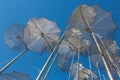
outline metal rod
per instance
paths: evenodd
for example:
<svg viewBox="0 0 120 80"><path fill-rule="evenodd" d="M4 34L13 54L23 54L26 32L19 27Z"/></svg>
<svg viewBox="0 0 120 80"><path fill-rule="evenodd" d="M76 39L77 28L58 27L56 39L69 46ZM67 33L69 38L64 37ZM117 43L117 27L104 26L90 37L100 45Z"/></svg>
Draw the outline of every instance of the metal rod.
<svg viewBox="0 0 120 80"><path fill-rule="evenodd" d="M73 54L71 63L70 67L71 66L74 60L74 54L72 52L71 50L72 56ZM70 80L70 71L69 73L68 80Z"/></svg>
<svg viewBox="0 0 120 80"><path fill-rule="evenodd" d="M59 54L56 54L53 60L46 73L43 79L41 80L46 80L47 77L55 61L58 55Z"/></svg>
<svg viewBox="0 0 120 80"><path fill-rule="evenodd" d="M94 40L98 50L102 59L105 66L105 68L109 77L110 80L114 80L108 66L106 62L103 54L101 49L99 45L93 32L92 31L92 36Z"/></svg>
<svg viewBox="0 0 120 80"><path fill-rule="evenodd" d="M88 28L88 32L91 34L94 41L96 45L102 59L105 66L105 68L109 77L110 80L114 80L112 75L106 62L104 56L100 47L94 34L92 30L91 31L91 27L88 22L85 18L83 12L82 13L82 8L80 8L80 12L82 16L82 18L85 24Z"/></svg>
<svg viewBox="0 0 120 80"><path fill-rule="evenodd" d="M96 61L96 65L97 67L98 73L100 80L102 80L101 77L101 75L98 63Z"/></svg>
<svg viewBox="0 0 120 80"><path fill-rule="evenodd" d="M80 55L79 51L79 47L78 50L78 58L77 69L77 80L79 80L79 62L80 57L79 53Z"/></svg>
<svg viewBox="0 0 120 80"><path fill-rule="evenodd" d="M35 44L40 38L39 37L36 41L27 48L25 50L15 57L7 64L0 70L0 74L3 72L11 65L18 59L27 52L28 52L30 48L34 46Z"/></svg>
<svg viewBox="0 0 120 80"><path fill-rule="evenodd" d="M103 79L106 80L105 76L103 74Z"/></svg>
<svg viewBox="0 0 120 80"><path fill-rule="evenodd" d="M0 70L0 74L3 72L13 63L19 58L27 52L28 50L27 49L25 50L18 55L14 58L7 64Z"/></svg>
<svg viewBox="0 0 120 80"><path fill-rule="evenodd" d="M114 64L114 62L110 54L106 48L104 42L103 43L102 39L99 38L101 42L102 46L103 44L103 48L104 48L107 55L112 64L112 65L115 69L116 70L119 77L120 77L120 71L116 64Z"/></svg>
<svg viewBox="0 0 120 80"><path fill-rule="evenodd" d="M60 39L57 44L48 58L40 72L37 77L36 80L40 80L41 79L44 72L50 62L50 61L55 53L54 53L61 42L61 41L63 38L70 25L68 25L65 31L62 35Z"/></svg>
<svg viewBox="0 0 120 80"><path fill-rule="evenodd" d="M87 48L88 56L89 66L90 70L92 70L91 59L90 54L88 49ZM91 75L92 80L93 80L93 75Z"/></svg>

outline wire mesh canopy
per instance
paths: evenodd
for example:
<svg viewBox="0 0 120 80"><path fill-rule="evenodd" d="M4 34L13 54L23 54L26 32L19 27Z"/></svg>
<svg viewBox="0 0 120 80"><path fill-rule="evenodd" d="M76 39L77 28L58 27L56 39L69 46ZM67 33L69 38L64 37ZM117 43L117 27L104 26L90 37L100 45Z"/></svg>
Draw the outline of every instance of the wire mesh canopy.
<svg viewBox="0 0 120 80"><path fill-rule="evenodd" d="M31 80L31 78L26 74L14 71L9 73L4 74L0 74L0 80Z"/></svg>
<svg viewBox="0 0 120 80"><path fill-rule="evenodd" d="M103 38L102 40L106 49L110 52L108 53L111 53L111 55L115 55L120 56L120 50L115 41L110 40Z"/></svg>
<svg viewBox="0 0 120 80"><path fill-rule="evenodd" d="M60 33L61 32L59 28L57 27L56 23L51 21L44 18L39 19L37 18L33 18L35 19L30 19L27 25L27 26L24 31L24 41L25 43L30 49L31 50L36 52L40 52L40 53L46 49L44 48L47 48L52 51L52 50L57 42L58 42ZM35 42L34 46L33 46L30 48L30 46L30 45L34 43Z"/></svg>
<svg viewBox="0 0 120 80"><path fill-rule="evenodd" d="M70 19L69 24L71 24L71 27L77 27L80 31L82 33L82 37L83 39L87 39L91 42L91 46L94 42L92 38L90 33L92 32L96 33L105 38L112 40L114 39L114 34L117 28L117 27L114 22L112 17L111 13L103 9L97 5L91 6L84 5L82 6L78 6L74 11ZM88 26L89 24L89 28Z"/></svg>
<svg viewBox="0 0 120 80"><path fill-rule="evenodd" d="M72 59L72 57L77 55L76 48L72 46L74 45L71 45L68 41L64 40L63 40L59 46L58 50L58 54L59 54L57 58L58 67L63 71L68 71L71 63L70 63Z"/></svg>
<svg viewBox="0 0 120 80"><path fill-rule="evenodd" d="M81 33L79 29L75 28L73 28L69 29L66 33L65 38L72 46L73 44L74 49L75 47L77 51L79 47L80 51L80 53L85 56L88 55L86 51L87 51L88 47L90 46L90 42L89 41L85 39L81 39Z"/></svg>
<svg viewBox="0 0 120 80"><path fill-rule="evenodd" d="M79 80L92 80L93 77L93 80L98 80L99 79L97 75L92 71L86 68L84 68L84 66L82 64L78 63L73 63L70 67L70 72L71 74L74 78L74 80L77 80L76 76L77 78L76 74L77 76L77 67L79 64L79 74L78 72L79 76Z"/></svg>
<svg viewBox="0 0 120 80"><path fill-rule="evenodd" d="M104 66L103 62L100 55L98 54L94 55L91 55L91 60L93 64L97 67L99 66L100 69L105 69ZM110 57L113 59L114 64L117 64L120 68L120 57L119 57L115 55ZM114 68L115 71L115 69L113 65L113 62L112 64L110 60L105 54L104 56L106 61L110 68Z"/></svg>
<svg viewBox="0 0 120 80"><path fill-rule="evenodd" d="M115 80L119 80L120 78L117 73L116 70L115 72L113 68L111 68L111 71L113 76Z"/></svg>
<svg viewBox="0 0 120 80"><path fill-rule="evenodd" d="M107 54L106 53L105 48L104 50L104 46L106 49L109 53L109 54L113 60L114 63L118 64L119 64L119 58L120 60L119 53L120 55L119 50L119 49L116 43L115 42L115 41L110 40L103 38L102 40L104 44L103 46L99 41L100 48L101 48L103 52L103 56L107 59L106 60L110 67L114 67L112 65L113 63L111 63L110 59L109 59ZM96 55L91 55L91 59L94 64L96 65L96 62L98 62L99 67L103 69L104 67L102 60L96 47L96 46L95 44L92 48L91 46L90 53L94 54Z"/></svg>
<svg viewBox="0 0 120 80"><path fill-rule="evenodd" d="M8 27L6 31L5 32L4 36L5 42L10 48L10 49L18 51L24 49L25 47L25 45L23 41L24 30L24 26L19 24L13 24L12 26Z"/></svg>

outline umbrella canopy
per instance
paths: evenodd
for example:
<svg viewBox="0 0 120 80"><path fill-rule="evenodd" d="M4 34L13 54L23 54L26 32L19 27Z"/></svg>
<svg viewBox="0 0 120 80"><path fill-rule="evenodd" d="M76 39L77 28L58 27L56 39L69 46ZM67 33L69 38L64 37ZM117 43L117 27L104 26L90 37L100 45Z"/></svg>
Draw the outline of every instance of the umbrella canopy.
<svg viewBox="0 0 120 80"><path fill-rule="evenodd" d="M114 22L112 16L110 12L108 12L100 7L101 6L96 5L92 6L82 5L83 6L78 6L74 11L72 15L68 24L71 24L71 27L77 27L80 31L82 34L81 38L84 39L86 39L90 41L91 45L94 44L93 38L92 38L90 33L92 32L96 33L105 38L112 40L114 39L114 34L117 28L117 27ZM89 28L88 26L89 24Z"/></svg>
<svg viewBox="0 0 120 80"><path fill-rule="evenodd" d="M115 41L110 40L103 38L102 40L106 49L107 49L110 54L111 52L111 55L115 55L120 56L120 50Z"/></svg>
<svg viewBox="0 0 120 80"><path fill-rule="evenodd" d="M104 45L103 45L99 42L99 45L103 53L103 55L105 58L110 67L114 67L112 66L113 63L110 61L110 59L108 58L108 55L107 55L105 50L104 47L105 47L112 59L113 59L113 62L117 64L119 63L119 59L120 57L119 57L119 54L120 54L119 52L119 49L116 43L115 43L115 41L112 41L112 40L108 40L104 38L102 40L103 41ZM102 60L97 49L95 44L93 47L91 47L91 49L90 49L90 53L95 54L95 55L91 55L91 60L92 60L92 62L96 65L96 62L98 62L99 67L103 69L104 68L104 65ZM103 47L103 46L105 46Z"/></svg>
<svg viewBox="0 0 120 80"><path fill-rule="evenodd" d="M77 51L79 47L80 51L80 53L85 56L89 54L87 52L89 45L90 47L90 42L89 41L85 39L81 39L81 33L79 29L75 28L72 28L70 29L66 32L65 39L67 41L76 48Z"/></svg>
<svg viewBox="0 0 120 80"><path fill-rule="evenodd" d="M70 67L70 72L71 74L74 78L74 80L77 80L76 76L77 78L76 74L77 76L77 67L79 64L79 80L91 80L92 77L94 80L98 80L99 79L97 75L92 71L86 68L84 68L82 64L77 63L73 63Z"/></svg>
<svg viewBox="0 0 120 80"><path fill-rule="evenodd" d="M44 18L39 19L37 18L33 18L35 19L30 19L28 22L27 26L24 30L24 41L28 48L30 48L30 50L41 53L43 51L44 51L45 48L47 48L52 51L52 50L57 42L58 42L61 30L60 32L60 30L57 26L56 23ZM29 46L32 44L34 44L34 46Z"/></svg>
<svg viewBox="0 0 120 80"><path fill-rule="evenodd" d="M93 64L97 67L97 65L98 65L100 69L105 69L104 66L103 62L100 55L98 54L94 55L91 55L91 60ZM113 59L114 64L115 64L119 65L116 67L120 67L120 57L119 57L115 55L110 57ZM115 71L115 68L111 62L110 59L109 60L107 56L104 56L106 61L110 68L113 68ZM96 64L97 63L99 64Z"/></svg>
<svg viewBox="0 0 120 80"><path fill-rule="evenodd" d="M14 71L9 73L4 74L0 74L0 80L31 80L31 78L26 74Z"/></svg>
<svg viewBox="0 0 120 80"><path fill-rule="evenodd" d="M23 37L24 33L24 25L18 24L13 24L12 26L8 27L6 31L5 30L4 38L5 42L10 48L10 49L18 51L24 49L25 47L25 43L24 45L23 39L24 35Z"/></svg>
<svg viewBox="0 0 120 80"><path fill-rule="evenodd" d="M72 57L77 55L76 49L68 42L65 40L63 40L59 46L58 50L57 63L59 68L63 71L69 71L69 68L71 64Z"/></svg>

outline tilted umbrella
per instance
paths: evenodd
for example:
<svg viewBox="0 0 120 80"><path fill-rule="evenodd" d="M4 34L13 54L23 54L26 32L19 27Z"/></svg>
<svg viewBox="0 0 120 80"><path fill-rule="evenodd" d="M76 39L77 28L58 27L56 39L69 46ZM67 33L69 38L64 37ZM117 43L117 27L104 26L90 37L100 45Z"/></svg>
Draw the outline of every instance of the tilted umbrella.
<svg viewBox="0 0 120 80"><path fill-rule="evenodd" d="M113 20L111 13L108 12L97 5L89 7L90 6L84 5L82 6L78 6L73 13L70 19L70 20L69 24L73 25L70 27L76 27L80 29L78 30L80 30L82 34L82 38L85 39L89 40L91 45L95 45L93 44L95 43L99 52L101 57L102 57L103 62L105 66L105 68L107 72L110 79L113 80L112 75L104 58L104 56L102 56L102 50L101 50L99 45L97 41L98 39L97 37L96 39L95 33L96 33L105 38L112 40L114 39L114 34L117 28Z"/></svg>
<svg viewBox="0 0 120 80"><path fill-rule="evenodd" d="M89 41L85 39L81 39L82 34L79 29L75 28L72 28L70 29L66 32L65 39L67 41L72 45L74 46L72 47L75 47L77 52L78 48L80 48L80 54L84 56L88 55L87 51L89 46L90 46L90 42ZM80 43L80 44L79 45L79 43Z"/></svg>
<svg viewBox="0 0 120 80"><path fill-rule="evenodd" d="M103 38L102 41L106 49L107 49L110 54L110 55L114 55L119 56L120 52L120 49L117 45L115 41L111 40L110 40ZM101 43L101 45L102 45L102 44Z"/></svg>
<svg viewBox="0 0 120 80"><path fill-rule="evenodd" d="M119 55L118 50L119 52L119 49L115 41L105 39L104 37L101 41L102 43L102 44L99 42L100 47L103 52L103 56L105 57L108 64L111 68L115 68L114 69L118 74L120 77L120 69L117 67L120 66L116 64L120 63L118 61L120 60L117 61L118 58L120 58ZM100 60L98 59L102 59L100 57L99 55L93 55L92 57L94 62L95 57L97 60L98 61L100 62L98 63L102 63L102 61ZM96 46L94 46L91 50L90 52L93 53L98 53ZM101 64L98 66L102 67L103 67L103 65L101 66ZM99 58L97 59L96 56L97 57ZM93 52L93 50L94 50L94 51ZM108 54L105 54L106 53Z"/></svg>
<svg viewBox="0 0 120 80"><path fill-rule="evenodd" d="M91 31L100 35L101 36L111 40L115 39L114 38L114 34L117 28L116 24L115 24L111 14L112 13L108 12L97 5L92 6L82 5L83 6L78 6L74 11L71 17L70 18L69 24L73 25L70 27L77 27L79 29L83 36L82 37L86 39L89 39L91 41L94 39L90 36L91 34L90 33ZM89 24L89 28L88 26Z"/></svg>
<svg viewBox="0 0 120 80"><path fill-rule="evenodd" d="M10 48L10 49L18 51L24 49L26 47L23 41L24 34L24 30L25 26L20 24L14 24L11 26L6 28L8 29L5 31L4 38L5 42Z"/></svg>
<svg viewBox="0 0 120 80"><path fill-rule="evenodd" d="M30 50L35 51L41 53L43 53L41 52L48 48L48 50L51 50L52 52L52 49L55 45L59 39L60 32L61 32L59 28L57 27L56 23L51 21L44 18L39 19L35 18L37 19L30 19L27 25L27 26L24 30L24 42L27 47L26 48L26 49L17 56L14 58L6 65L0 70L0 74L1 73L7 68L15 61L24 54L28 51Z"/></svg>
<svg viewBox="0 0 120 80"><path fill-rule="evenodd" d="M73 48L73 44L72 46L68 41L64 40L63 40L59 46L58 50L58 54L59 54L57 58L57 63L59 68L63 71L69 71L69 67L70 67L73 56L75 59L75 56L77 56L76 48L74 46Z"/></svg>
<svg viewBox="0 0 120 80"><path fill-rule="evenodd" d="M51 52L52 50L57 42L58 42L60 33L61 32L59 28L57 27L56 23L51 21L44 18L39 19L35 18L34 19L30 19L27 26L24 31L24 41L28 48L29 48L31 44L35 41L36 41L35 45L29 49L33 51L40 52L40 53L44 50L42 49L48 48Z"/></svg>
<svg viewBox="0 0 120 80"><path fill-rule="evenodd" d="M31 80L31 79L27 74L15 71L7 73L3 74L0 74L0 80Z"/></svg>
<svg viewBox="0 0 120 80"><path fill-rule="evenodd" d="M20 24L13 24L12 26L8 27L6 31L5 32L4 36L5 42L10 48L10 49L18 51L24 49L25 47L25 50L20 54L14 58L7 64L1 69L0 68L0 73L1 73L5 70L16 60L21 56L27 51L26 48L26 46L23 40L24 36L24 30L25 26Z"/></svg>
<svg viewBox="0 0 120 80"><path fill-rule="evenodd" d="M98 80L99 79L97 75L92 71L86 68L81 64L77 63L73 63L70 67L70 72L71 74L74 78L74 80L77 80L76 76L77 74L77 67L79 64L79 74L78 72L79 76L79 80L93 80L91 79L95 80ZM92 77L91 78L91 76L92 76Z"/></svg>

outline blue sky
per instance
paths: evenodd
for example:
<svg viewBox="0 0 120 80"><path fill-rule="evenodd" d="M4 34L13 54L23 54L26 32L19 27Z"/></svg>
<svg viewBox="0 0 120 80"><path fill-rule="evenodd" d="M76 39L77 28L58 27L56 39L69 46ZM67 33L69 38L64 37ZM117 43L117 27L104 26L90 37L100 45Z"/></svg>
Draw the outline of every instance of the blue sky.
<svg viewBox="0 0 120 80"><path fill-rule="evenodd" d="M90 5L97 4L109 11L112 12L114 20L118 26L119 27L120 25L120 1L118 0L114 1L116 0L0 0L0 68L4 65L11 59L18 54L20 53L15 51L9 49L9 48L4 42L4 33L7 27L8 26L13 24L14 23L26 24L30 18L35 17L40 17L38 18L44 17L56 22L59 27L61 30L65 30L67 21L69 18L72 12L77 6L82 4L86 4ZM31 76L32 80L36 80L35 79L38 74L38 70L40 70L48 56L49 56L49 53L44 53L46 54L41 55L38 53L32 52L28 52L30 53L26 54L18 60L10 67L5 71L8 72L14 70L15 70L27 73ZM63 72L59 70L55 62L55 64L50 73L47 80L66 80L68 75L68 74ZM118 28L118 29L115 35L115 39L119 47L120 45L120 28ZM84 60L86 58L82 58L83 60L81 60L84 65L88 67L87 64L87 60Z"/></svg>

